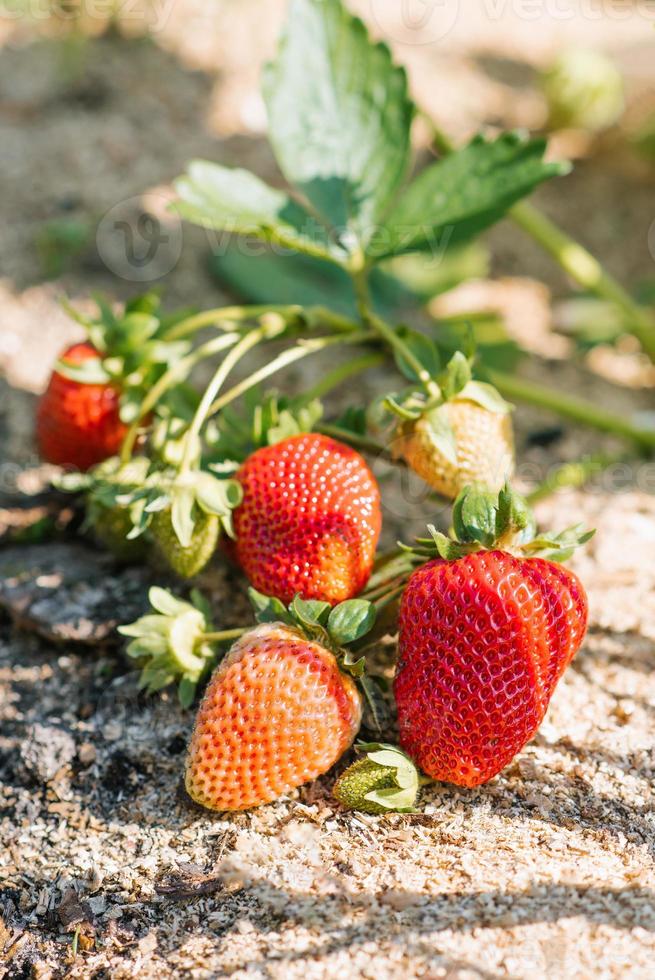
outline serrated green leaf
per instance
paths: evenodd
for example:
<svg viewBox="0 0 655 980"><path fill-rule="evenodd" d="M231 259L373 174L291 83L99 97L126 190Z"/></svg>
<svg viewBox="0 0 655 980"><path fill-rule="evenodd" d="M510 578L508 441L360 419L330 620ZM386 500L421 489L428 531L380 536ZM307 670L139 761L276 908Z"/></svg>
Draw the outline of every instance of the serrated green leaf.
<svg viewBox="0 0 655 980"><path fill-rule="evenodd" d="M292 0L285 34L275 61L266 70L263 90L268 109L270 136L279 164L289 182L297 186L327 223L340 232L341 239L351 252L373 244L376 228L406 172L410 146L409 131L414 108L407 95L405 70L394 66L387 46L372 43L361 21L351 16L339 0Z"/></svg>
<svg viewBox="0 0 655 980"><path fill-rule="evenodd" d="M429 373L431 377L436 377L440 367L440 360L437 348L431 339L418 331L403 327L399 327L397 333L404 343L419 362ZM394 348L394 358L399 370L410 381L419 381L418 375L412 366L408 364L403 355Z"/></svg>
<svg viewBox="0 0 655 980"><path fill-rule="evenodd" d="M375 622L376 614L375 605L363 599L353 599L344 601L332 609L328 618L327 627L331 638L338 646L344 646L352 643L359 639L369 632Z"/></svg>
<svg viewBox="0 0 655 980"><path fill-rule="evenodd" d="M406 190L385 222L390 244L387 255L426 250L436 254L472 238L501 218L511 206L545 180L569 172L568 164L543 162L546 144L543 139L530 140L514 132L506 133L491 141L477 137L465 147L424 170Z"/></svg>
<svg viewBox="0 0 655 980"><path fill-rule="evenodd" d="M207 161L195 160L189 165L188 174L175 180L175 188L179 198L175 206L181 216L200 226L234 234L255 236L268 241L275 241L310 255L328 258L337 251L330 243L324 229L316 220L286 194L267 185L253 174L245 170L228 168Z"/></svg>
<svg viewBox="0 0 655 980"><path fill-rule="evenodd" d="M513 406L504 399L494 386L486 382L476 381L469 381L461 390L458 394L459 399L471 401L483 408L496 414L508 414L513 411Z"/></svg>

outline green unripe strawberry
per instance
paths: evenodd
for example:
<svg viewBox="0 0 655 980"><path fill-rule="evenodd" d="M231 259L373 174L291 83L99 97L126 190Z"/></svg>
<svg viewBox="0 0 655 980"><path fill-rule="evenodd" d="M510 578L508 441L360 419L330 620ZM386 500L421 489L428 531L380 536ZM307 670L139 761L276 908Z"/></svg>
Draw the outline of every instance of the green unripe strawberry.
<svg viewBox="0 0 655 980"><path fill-rule="evenodd" d="M182 544L173 527L170 508L154 513L150 528L159 550L171 568L182 578L192 578L201 572L210 561L216 549L221 531L221 520L217 515L206 513L199 508L195 508L193 529L188 544Z"/></svg>
<svg viewBox="0 0 655 980"><path fill-rule="evenodd" d="M381 766L367 758L359 760L350 766L339 778L334 787L333 793L338 802L348 809L354 809L373 814L385 813L387 809L380 804L366 799L366 795L374 791L397 787L395 779L395 771L393 767Z"/></svg>
<svg viewBox="0 0 655 980"><path fill-rule="evenodd" d="M376 743L358 744L357 749L365 751L365 757L352 764L337 780L332 793L339 803L346 808L373 814L392 812L411 812L417 800L420 782L418 771L410 759L396 746Z"/></svg>
<svg viewBox="0 0 655 980"><path fill-rule="evenodd" d="M148 549L146 540L142 537L134 539L128 539L128 534L133 530L133 524L128 510L117 506L109 508L97 506L93 521L93 531L97 541L115 556L118 560L126 562L137 562L143 560L147 554Z"/></svg>

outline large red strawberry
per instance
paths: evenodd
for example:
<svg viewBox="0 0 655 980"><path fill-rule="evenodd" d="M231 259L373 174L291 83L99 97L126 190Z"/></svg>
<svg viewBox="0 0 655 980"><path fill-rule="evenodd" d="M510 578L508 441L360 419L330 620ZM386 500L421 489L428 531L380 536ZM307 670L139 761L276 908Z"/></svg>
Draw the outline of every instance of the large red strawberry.
<svg viewBox="0 0 655 980"><path fill-rule="evenodd" d="M433 530L433 550L440 556L414 571L402 598L399 622L399 660L394 685L402 747L431 778L471 787L486 782L502 770L537 732L557 683L583 641L587 619L587 601L583 587L575 575L551 560L568 556L575 544L588 539L576 527L557 536L536 538L522 500L505 488L497 499L487 492L464 491L455 504L454 523L458 540L447 539ZM418 552L429 551L425 541Z"/></svg>
<svg viewBox="0 0 655 980"><path fill-rule="evenodd" d="M289 603L295 594L335 604L359 594L370 576L381 525L380 495L376 481L363 458L350 447L321 434L310 433L292 436L255 452L243 464L236 477L243 489L243 503L234 511L234 528L236 535L236 556L250 581L260 591Z"/></svg>
<svg viewBox="0 0 655 980"><path fill-rule="evenodd" d="M265 616L284 616L283 621L265 622L239 639L212 677L199 710L190 745L186 771L186 787L191 798L213 810L241 810L269 802L328 771L352 743L361 723L362 701L353 678L344 671L350 669L357 676L364 665L359 661L353 662L340 644L360 638L372 623L375 615L370 604L356 599L331 609L327 603L294 601L287 612L281 603L256 597L266 603Z"/></svg>
<svg viewBox="0 0 655 980"><path fill-rule="evenodd" d="M127 430L119 415L120 393L115 385L107 382L91 383L75 380L55 368L45 392L39 402L37 412L37 439L40 455L47 462L76 468L83 471L117 453ZM60 359L63 366L78 367L86 362L99 361L98 351L89 343L79 343L66 350Z"/></svg>

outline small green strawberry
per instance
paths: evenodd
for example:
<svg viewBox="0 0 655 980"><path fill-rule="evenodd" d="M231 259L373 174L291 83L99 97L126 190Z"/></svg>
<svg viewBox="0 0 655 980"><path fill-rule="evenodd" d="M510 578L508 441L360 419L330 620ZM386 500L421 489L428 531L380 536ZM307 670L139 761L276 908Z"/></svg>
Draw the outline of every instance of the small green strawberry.
<svg viewBox="0 0 655 980"><path fill-rule="evenodd" d="M365 753L365 757L352 764L338 779L333 790L334 796L343 807L373 814L380 814L388 812L413 812L419 792L420 776L413 762L397 746L380 743L359 743L356 747Z"/></svg>
<svg viewBox="0 0 655 980"><path fill-rule="evenodd" d="M218 478L211 473L198 469L182 472L169 469L151 472L144 488L133 496L132 505L135 526L132 536L137 536L149 529L161 554L172 569L183 578L192 578L206 566L214 554L222 531L233 537L231 514L234 508L240 504L242 497L241 487L235 480Z"/></svg>
<svg viewBox="0 0 655 980"><path fill-rule="evenodd" d="M154 514L150 528L151 532L160 551L173 571L183 578L192 578L201 572L210 561L216 549L221 531L221 520L217 515L205 513L197 507L194 514L194 526L188 544L182 544L173 526L171 510L164 510Z"/></svg>

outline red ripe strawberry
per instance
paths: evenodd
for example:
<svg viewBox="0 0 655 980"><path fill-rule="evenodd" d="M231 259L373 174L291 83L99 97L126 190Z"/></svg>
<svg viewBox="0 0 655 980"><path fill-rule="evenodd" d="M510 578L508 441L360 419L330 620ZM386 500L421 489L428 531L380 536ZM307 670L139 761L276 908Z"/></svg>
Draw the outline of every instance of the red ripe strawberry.
<svg viewBox="0 0 655 980"><path fill-rule="evenodd" d="M380 495L376 481L363 458L350 447L321 434L310 433L297 435L256 451L247 459L236 476L243 489L243 502L234 512L237 558L250 581L260 591L289 603L295 594L335 604L359 594L370 576L381 525Z"/></svg>
<svg viewBox="0 0 655 980"><path fill-rule="evenodd" d="M333 653L319 642L314 642L282 623L266 623L243 635L214 673L201 705L190 744L186 773L186 789L193 800L213 810L241 810L269 802L329 770L352 743L361 722L361 700L353 679L342 672Z"/></svg>
<svg viewBox="0 0 655 980"><path fill-rule="evenodd" d="M47 389L40 400L37 412L37 439L40 455L46 462L76 468L83 471L117 453L127 430L119 415L119 391L110 383L85 383L68 378L55 369L52 375ZM64 352L61 359L75 367L100 355L90 343L78 343Z"/></svg>
<svg viewBox="0 0 655 980"><path fill-rule="evenodd" d="M471 787L486 782L502 770L536 733L557 683L583 641L587 619L587 601L583 587L574 574L548 559L510 554L502 549L482 550L480 538L491 531L480 527L489 514L476 526L470 510L462 524L461 510L454 520L466 540L457 544L435 533L435 542L442 557L427 563L412 574L402 599L399 620L399 660L394 685L397 704L401 746L431 778ZM521 542L524 555L550 548L550 555L571 552L574 530L553 538ZM507 525L498 536L507 540ZM457 548L470 552L457 558Z"/></svg>

